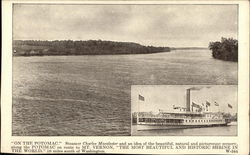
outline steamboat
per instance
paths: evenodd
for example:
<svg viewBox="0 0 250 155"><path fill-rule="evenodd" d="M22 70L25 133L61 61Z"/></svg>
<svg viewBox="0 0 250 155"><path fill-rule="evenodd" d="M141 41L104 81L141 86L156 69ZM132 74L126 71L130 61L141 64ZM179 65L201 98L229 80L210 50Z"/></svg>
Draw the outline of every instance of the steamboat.
<svg viewBox="0 0 250 155"><path fill-rule="evenodd" d="M173 112L165 112L161 110L160 109L158 114L156 114L145 112L137 112L135 118L137 119L135 119L137 130L145 130L166 129L191 128L209 127L216 126L224 126L228 125L231 121L230 122L230 118L226 118L221 112L210 112L208 107L212 104L206 100L206 104L204 104L200 105L190 101L190 93L192 89L187 89L186 92L186 107L177 107L173 106ZM230 106L232 109L232 105L227 105Z"/></svg>

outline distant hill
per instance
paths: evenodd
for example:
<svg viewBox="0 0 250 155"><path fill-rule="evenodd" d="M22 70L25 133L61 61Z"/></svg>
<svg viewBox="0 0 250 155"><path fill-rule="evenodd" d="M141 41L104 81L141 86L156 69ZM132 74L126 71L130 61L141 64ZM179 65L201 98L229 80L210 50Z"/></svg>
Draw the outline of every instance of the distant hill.
<svg viewBox="0 0 250 155"><path fill-rule="evenodd" d="M171 48L167 47L163 47L145 46L135 43L131 42L118 42L110 41L94 40L82 41L62 40L48 41L26 40L14 40L13 43L13 55L16 56L32 56L55 55L104 55L127 54L143 54L163 52L169 52Z"/></svg>
<svg viewBox="0 0 250 155"><path fill-rule="evenodd" d="M207 47L171 47L171 50L200 50L209 49Z"/></svg>

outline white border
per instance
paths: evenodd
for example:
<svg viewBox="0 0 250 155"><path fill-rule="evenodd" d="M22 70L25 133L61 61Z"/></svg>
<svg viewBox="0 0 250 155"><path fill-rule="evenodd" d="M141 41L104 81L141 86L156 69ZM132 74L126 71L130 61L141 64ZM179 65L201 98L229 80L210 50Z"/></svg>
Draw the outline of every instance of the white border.
<svg viewBox="0 0 250 155"><path fill-rule="evenodd" d="M15 140L36 141L42 140L47 141L65 141L65 140L74 142L75 141L81 142L86 141L92 141L96 142L101 141L114 141L118 142L125 141L129 142L140 141L153 141L164 142L168 141L175 142L182 142L186 141L193 142L199 141L208 142L234 142L238 143L239 149L239 154L249 154L249 114L248 116L249 108L249 1L234 1L229 1L2 1L2 22L3 20L2 29L3 34L2 45L2 56L1 103L1 152L11 152L11 142ZM41 136L37 137L19 137L11 136L11 127L12 117L11 115L12 101L12 38L12 3L39 3L72 4L238 4L239 6L239 46L239 52L238 85L238 112L238 137L224 137L191 136L179 137L175 136L147 137L121 136L111 137L104 136L94 137L81 136L83 137L67 137L63 136L57 137L45 137ZM107 153L130 153L153 154L164 154L168 153L175 154L187 154L191 153L208 154L224 154L224 151L216 150L203 151L199 150L191 150L187 152L180 150L145 150L147 151L139 150L120 150L112 150Z"/></svg>

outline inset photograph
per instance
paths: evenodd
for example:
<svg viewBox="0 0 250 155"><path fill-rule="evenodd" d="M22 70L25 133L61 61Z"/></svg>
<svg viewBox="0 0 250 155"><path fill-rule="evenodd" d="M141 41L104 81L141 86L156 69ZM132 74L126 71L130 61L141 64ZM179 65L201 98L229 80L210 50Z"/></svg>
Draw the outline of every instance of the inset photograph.
<svg viewBox="0 0 250 155"><path fill-rule="evenodd" d="M152 136L156 135L167 136L232 136L237 136L237 85L133 85L131 88L131 109L132 113L131 132L131 136Z"/></svg>

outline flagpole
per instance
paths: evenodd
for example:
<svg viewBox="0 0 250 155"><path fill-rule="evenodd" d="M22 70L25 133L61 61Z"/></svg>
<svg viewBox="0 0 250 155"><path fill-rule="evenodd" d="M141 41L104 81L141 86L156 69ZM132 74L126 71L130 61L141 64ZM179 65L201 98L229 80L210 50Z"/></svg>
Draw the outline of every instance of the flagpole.
<svg viewBox="0 0 250 155"><path fill-rule="evenodd" d="M139 94L138 93L138 105L137 109L138 107L137 118L137 125L139 122L139 115L140 105L139 105L141 102L139 101L144 101L145 100L144 97Z"/></svg>
<svg viewBox="0 0 250 155"><path fill-rule="evenodd" d="M233 108L229 107L229 114L231 114L232 109ZM228 107L230 105L228 102Z"/></svg>
<svg viewBox="0 0 250 155"><path fill-rule="evenodd" d="M139 107L140 99L138 102L137 110L138 108L137 113L137 125L139 122Z"/></svg>
<svg viewBox="0 0 250 155"><path fill-rule="evenodd" d="M216 107L217 105L217 112L221 113L220 112L220 108L219 104L215 101L214 103Z"/></svg>

